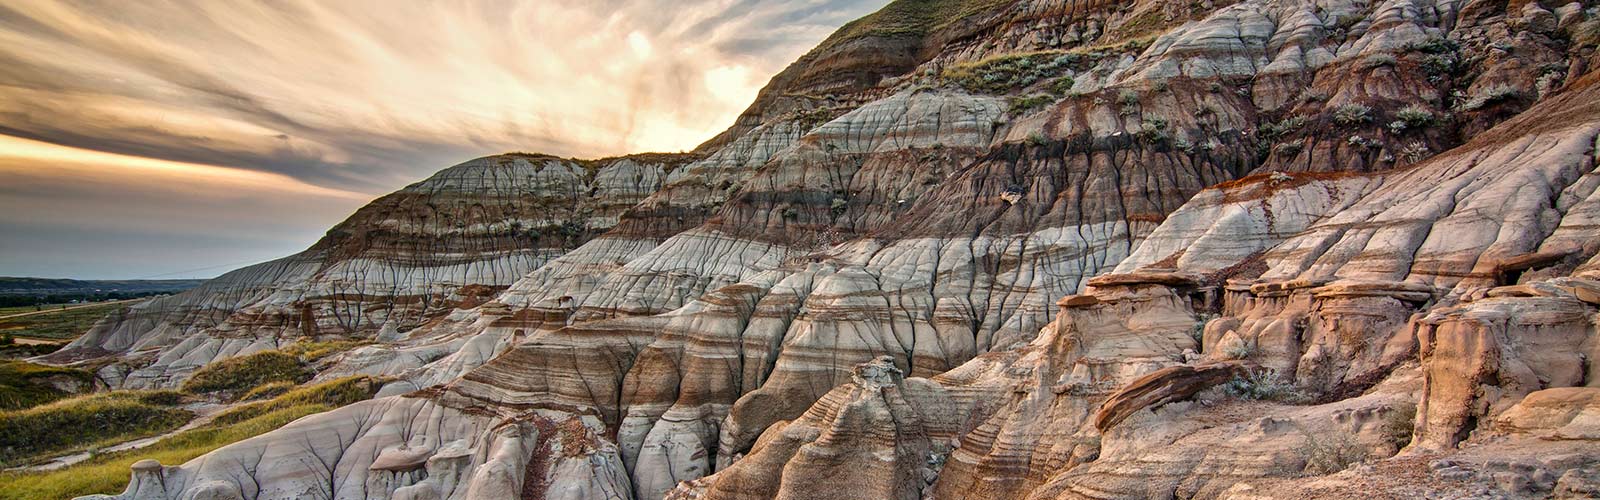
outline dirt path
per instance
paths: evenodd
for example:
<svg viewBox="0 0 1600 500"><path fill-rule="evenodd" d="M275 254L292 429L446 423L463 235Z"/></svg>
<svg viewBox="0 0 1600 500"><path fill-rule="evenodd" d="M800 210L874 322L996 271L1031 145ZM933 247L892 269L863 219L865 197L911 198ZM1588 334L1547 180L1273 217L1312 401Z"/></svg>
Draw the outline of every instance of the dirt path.
<svg viewBox="0 0 1600 500"><path fill-rule="evenodd" d="M48 309L8 315L0 316L0 320L29 316L54 313L92 307L142 301L148 298L135 298L114 301L98 302L78 305L62 308Z"/></svg>
<svg viewBox="0 0 1600 500"><path fill-rule="evenodd" d="M40 472L56 470L88 460L98 454L140 449L152 445L177 434L209 423L217 414L229 406L209 403L201 403L188 408L196 414L195 418L181 427L160 435L137 439L102 448L56 457L39 464L6 469L5 472Z"/></svg>

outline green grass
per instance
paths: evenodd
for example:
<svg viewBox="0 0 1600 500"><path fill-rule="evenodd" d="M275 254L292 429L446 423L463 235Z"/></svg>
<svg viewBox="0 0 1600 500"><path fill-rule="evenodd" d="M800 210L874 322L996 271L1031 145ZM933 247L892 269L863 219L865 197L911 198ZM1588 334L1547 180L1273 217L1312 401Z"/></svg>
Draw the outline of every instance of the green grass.
<svg viewBox="0 0 1600 500"><path fill-rule="evenodd" d="M76 397L22 410L0 412L0 467L9 467L53 456L159 434L181 426L194 416L191 412L173 407L182 400L182 395L172 391L121 391Z"/></svg>
<svg viewBox="0 0 1600 500"><path fill-rule="evenodd" d="M821 53L847 41L869 36L923 36L958 21L993 9L1008 2L1000 0L895 0L878 11L848 23L822 42L812 53Z"/></svg>
<svg viewBox="0 0 1600 500"><path fill-rule="evenodd" d="M102 304L75 309L0 320L0 332L20 337L67 340L77 337L87 331L96 321L110 313L123 310L133 303L119 303L117 304ZM25 308L4 308L4 310L23 309L15 312L5 312L0 309L0 315L33 312L32 306Z"/></svg>
<svg viewBox="0 0 1600 500"><path fill-rule="evenodd" d="M336 380L293 390L271 400L239 406L217 416L213 421L194 429L188 430L141 449L105 454L56 471L25 473L0 473L0 498L67 498L98 493L114 494L124 489L130 477L129 467L135 462L144 459L155 459L166 465L177 465L226 445L268 432L304 416L329 410L372 397L380 382L370 377L359 376Z"/></svg>
<svg viewBox="0 0 1600 500"><path fill-rule="evenodd" d="M49 379L60 377L70 379L86 388L92 383L92 375L86 371L68 368L50 366L12 360L0 360L0 410L19 410L47 403L70 396L67 392L55 388L48 383Z"/></svg>
<svg viewBox="0 0 1600 500"><path fill-rule="evenodd" d="M271 350L227 359L209 364L194 373L181 387L182 392L203 395L218 395L230 402L262 385L278 382L303 383L314 375L298 355L276 350Z"/></svg>

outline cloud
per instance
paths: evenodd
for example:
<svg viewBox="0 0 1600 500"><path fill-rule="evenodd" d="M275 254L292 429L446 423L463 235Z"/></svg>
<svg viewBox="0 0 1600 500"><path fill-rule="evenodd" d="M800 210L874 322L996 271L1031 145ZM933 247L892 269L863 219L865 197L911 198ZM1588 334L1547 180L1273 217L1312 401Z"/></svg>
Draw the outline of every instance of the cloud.
<svg viewBox="0 0 1600 500"><path fill-rule="evenodd" d="M0 4L0 134L82 150L267 174L307 186L377 196L471 157L516 150L592 158L633 152L688 150L730 125L768 78L841 25L880 6L886 0L604 0L479 1L289 0L271 2L200 0L157 2L27 0ZM77 197L103 194L70 189L65 178L84 172L39 164L30 178L35 187ZM0 191L0 205L27 210L16 189ZM33 214L0 214L0 224L15 224ZM127 170L110 168L102 177L112 186ZM28 155L7 155L14 173ZM165 201L169 205L195 198L182 196ZM52 223L52 234L70 227Z"/></svg>

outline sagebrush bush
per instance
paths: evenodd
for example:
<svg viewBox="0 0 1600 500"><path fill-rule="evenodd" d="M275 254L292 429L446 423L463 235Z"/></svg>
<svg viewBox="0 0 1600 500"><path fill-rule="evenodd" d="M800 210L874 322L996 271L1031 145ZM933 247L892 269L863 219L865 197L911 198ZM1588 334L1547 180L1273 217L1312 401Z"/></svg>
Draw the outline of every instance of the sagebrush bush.
<svg viewBox="0 0 1600 500"><path fill-rule="evenodd" d="M975 62L954 65L942 72L942 79L973 93L1002 94L1026 87L1067 71L1069 66L1077 60L1077 55L1051 51L1001 55Z"/></svg>
<svg viewBox="0 0 1600 500"><path fill-rule="evenodd" d="M1253 400L1267 400L1287 402L1297 402L1304 399L1304 395L1290 382L1286 381L1274 370L1261 370L1244 377L1236 377L1223 385L1223 393L1240 399Z"/></svg>
<svg viewBox="0 0 1600 500"><path fill-rule="evenodd" d="M1331 474L1342 471L1367 458L1368 452L1353 435L1347 431L1339 430L1324 432L1312 432L1302 428L1303 439L1295 451L1305 462L1304 472L1315 475Z"/></svg>
<svg viewBox="0 0 1600 500"><path fill-rule="evenodd" d="M1337 107L1333 114L1334 121L1342 125L1352 125L1364 123L1370 120L1371 109L1365 105L1357 104L1348 104Z"/></svg>

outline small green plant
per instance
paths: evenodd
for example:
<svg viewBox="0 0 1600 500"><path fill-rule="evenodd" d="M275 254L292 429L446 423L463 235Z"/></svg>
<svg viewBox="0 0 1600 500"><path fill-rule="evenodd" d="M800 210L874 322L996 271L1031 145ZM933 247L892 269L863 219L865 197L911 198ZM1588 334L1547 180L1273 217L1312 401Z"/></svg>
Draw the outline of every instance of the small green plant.
<svg viewBox="0 0 1600 500"><path fill-rule="evenodd" d="M1427 158L1432 154L1431 150L1426 144L1419 142L1413 142L1404 147L1400 152L1400 158L1404 159L1407 163L1417 163Z"/></svg>
<svg viewBox="0 0 1600 500"><path fill-rule="evenodd" d="M1421 128L1429 126L1433 124L1435 119L1434 113L1427 108L1413 104L1407 106L1396 112L1395 117L1409 128Z"/></svg>
<svg viewBox="0 0 1600 500"><path fill-rule="evenodd" d="M1277 144L1274 148L1275 153L1281 156L1288 157L1292 157L1297 155L1303 150L1305 143L1305 139L1295 139L1297 140Z"/></svg>
<svg viewBox="0 0 1600 500"><path fill-rule="evenodd" d="M1471 111L1479 109L1491 104L1511 100L1520 96L1521 92L1515 88L1509 85L1500 84L1485 88L1481 93L1459 104L1457 109L1464 111Z"/></svg>
<svg viewBox="0 0 1600 500"><path fill-rule="evenodd" d="M848 202L843 198L835 197L830 202L830 213L836 218L844 214L848 208Z"/></svg>
<svg viewBox="0 0 1600 500"><path fill-rule="evenodd" d="M1123 89L1118 93L1117 102L1118 104L1124 107L1130 107L1138 105L1140 101L1139 94L1135 91L1131 89Z"/></svg>
<svg viewBox="0 0 1600 500"><path fill-rule="evenodd" d="M1229 346L1223 353L1230 359L1239 360L1248 359L1254 354L1255 350L1251 345L1243 342L1239 342Z"/></svg>
<svg viewBox="0 0 1600 500"><path fill-rule="evenodd" d="M1266 400L1286 402L1297 402L1303 400L1304 396L1292 383L1284 381L1282 377L1274 370L1253 371L1247 376L1234 378L1223 385L1223 392L1230 396L1247 400Z"/></svg>
<svg viewBox="0 0 1600 500"><path fill-rule="evenodd" d="M1046 145L1048 141L1040 132L1034 132L1029 134L1026 141L1029 146L1039 147Z"/></svg>
<svg viewBox="0 0 1600 500"><path fill-rule="evenodd" d="M1296 454L1305 460L1304 472L1313 475L1331 474L1342 471L1367 458L1368 453L1352 433L1341 429L1327 432L1312 432L1304 428L1300 428L1303 439L1295 449Z"/></svg>
<svg viewBox="0 0 1600 500"><path fill-rule="evenodd" d="M1398 450L1402 449L1409 445L1413 437L1417 405L1408 403L1391 409L1383 416L1383 429L1386 439Z"/></svg>
<svg viewBox="0 0 1600 500"><path fill-rule="evenodd" d="M1050 92L1059 96L1065 96L1070 94L1072 88L1075 84L1075 80L1069 76L1063 76L1053 81L1050 85Z"/></svg>
<svg viewBox="0 0 1600 500"><path fill-rule="evenodd" d="M1135 134L1137 138L1146 143L1153 144L1159 144L1168 142L1170 138L1168 131L1168 123L1162 118L1156 117L1144 120L1141 124L1139 131Z"/></svg>
<svg viewBox="0 0 1600 500"><path fill-rule="evenodd" d="M1336 123L1343 125L1354 125L1366 122L1370 120L1371 109L1364 105L1352 103L1340 106L1336 108L1333 114L1333 118Z"/></svg>
<svg viewBox="0 0 1600 500"><path fill-rule="evenodd" d="M1029 96L1016 96L1008 98L1008 114L1012 116L1018 116L1025 115L1052 103L1055 101L1055 97L1045 94L1036 94Z"/></svg>
<svg viewBox="0 0 1600 500"><path fill-rule="evenodd" d="M1305 117L1301 116L1293 116L1277 122L1264 124L1258 127L1256 134L1258 138L1264 141L1272 141L1284 136L1302 127L1307 121Z"/></svg>

